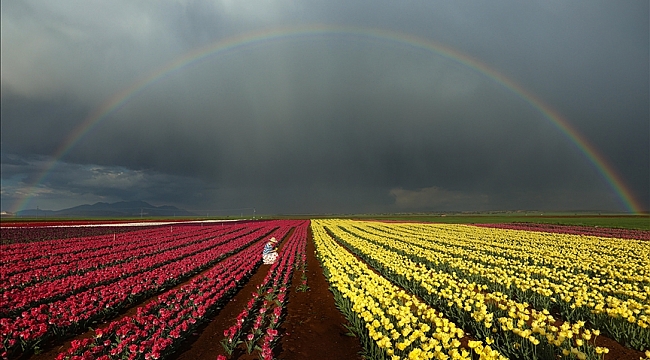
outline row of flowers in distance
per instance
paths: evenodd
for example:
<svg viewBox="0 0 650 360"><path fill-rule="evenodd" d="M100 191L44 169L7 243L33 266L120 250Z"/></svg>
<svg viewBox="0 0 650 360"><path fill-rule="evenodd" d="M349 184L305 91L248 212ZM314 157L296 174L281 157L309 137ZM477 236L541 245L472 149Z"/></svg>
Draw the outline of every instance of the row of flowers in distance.
<svg viewBox="0 0 650 360"><path fill-rule="evenodd" d="M586 226L564 225L529 223L486 223L482 224L473 224L479 226L495 228L545 232L560 233L579 235L583 235L603 237L611 237L625 239L650 240L650 231L646 230L627 229Z"/></svg>
<svg viewBox="0 0 650 360"><path fill-rule="evenodd" d="M143 239L161 235L170 232L170 226L152 226L138 226L100 227L105 228L103 232L86 236L78 236L74 231L69 235L54 239L21 243L7 244L2 246L5 254L0 255L0 264L11 263L19 263L25 261L31 261L39 259L46 259L67 254L84 252L97 249L108 248L129 243L129 238L139 238L136 243ZM81 226L69 227L57 226L56 229L63 231L62 235L73 229L85 229ZM199 227L189 224L181 225L185 232L189 232ZM30 232L48 231L49 227L44 228L26 228Z"/></svg>
<svg viewBox="0 0 650 360"><path fill-rule="evenodd" d="M133 231L133 227L127 226L83 226L77 222L72 221L56 222L44 222L40 223L36 222L7 223L3 221L0 225L0 245L11 251L13 249L20 249L27 245L36 245L45 242L71 238L84 238L96 236L110 235ZM158 227L154 225L137 226L139 230L147 228Z"/></svg>
<svg viewBox="0 0 650 360"><path fill-rule="evenodd" d="M95 241L89 239L88 243L80 243L71 244L72 249L87 249L80 251L72 251L65 253L51 254L45 249L34 249L30 253L33 257L29 260L14 261L0 266L0 293L15 288L23 288L39 283L50 281L72 275L81 275L90 271L131 261L187 246L211 237L217 237L229 232L231 225L226 230L221 227L200 229L179 226L176 232L164 229L137 231L119 236L119 240L111 238L100 242L101 246L96 248L92 246ZM242 230L246 228L239 226Z"/></svg>

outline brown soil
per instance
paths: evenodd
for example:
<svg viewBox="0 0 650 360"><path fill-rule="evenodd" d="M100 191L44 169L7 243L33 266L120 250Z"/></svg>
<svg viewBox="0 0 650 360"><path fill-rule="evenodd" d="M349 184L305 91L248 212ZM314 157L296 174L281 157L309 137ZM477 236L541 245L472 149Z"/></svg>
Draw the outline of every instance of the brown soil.
<svg viewBox="0 0 650 360"><path fill-rule="evenodd" d="M283 325L285 331L279 345L281 351L277 353L277 358L290 360L295 359L362 359L359 354L362 350L358 338L347 336L348 330L343 326L348 322L335 306L333 295L329 290L329 285L323 274L323 270L315 255L315 248L310 230L306 249L307 257L307 283L310 289L306 292L295 292L295 286L300 283L301 273L298 269L294 273L292 283L292 290L287 308L287 316Z"/></svg>
<svg viewBox="0 0 650 360"><path fill-rule="evenodd" d="M643 352L628 348L615 341L610 338L603 336L599 336L596 341L597 346L601 346L605 347L609 349L609 353L605 354L604 360L635 360L644 359L645 355Z"/></svg>

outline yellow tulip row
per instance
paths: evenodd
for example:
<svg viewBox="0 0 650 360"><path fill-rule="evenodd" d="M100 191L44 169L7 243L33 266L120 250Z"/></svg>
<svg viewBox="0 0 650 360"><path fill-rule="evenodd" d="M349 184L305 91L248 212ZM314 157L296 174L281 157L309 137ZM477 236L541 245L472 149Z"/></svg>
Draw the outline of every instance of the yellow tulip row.
<svg viewBox="0 0 650 360"><path fill-rule="evenodd" d="M453 237L460 242L468 240L480 241L487 236L489 245L507 250L513 249L522 254L541 252L554 261L564 262L568 266L589 270L593 260L603 258L610 260L616 260L623 257L630 258L629 264L638 267L639 263L645 263L648 259L647 242L639 240L622 241L620 239L581 235L576 235L530 231L479 227L456 224L394 224L393 228L399 228L404 232L425 233L441 228L446 232L456 232ZM566 256L582 261L575 263L566 261ZM620 264L624 267L628 264Z"/></svg>
<svg viewBox="0 0 650 360"><path fill-rule="evenodd" d="M488 345L478 341L472 343L470 348L463 348L460 341L465 332L441 314L419 300L414 296L407 293L370 269L332 239L318 221L312 221L312 230L317 252L328 275L329 284L340 293L342 297L350 301L352 311L363 320L368 336L392 359L471 359L472 352L479 355L481 359L506 359Z"/></svg>
<svg viewBox="0 0 650 360"><path fill-rule="evenodd" d="M633 285L650 281L650 270L647 266L650 262L650 249L648 242L639 240L627 240L576 235L479 227L454 224L445 225L421 224L409 228L403 227L396 229L403 235L410 233L417 236L422 236L429 241L441 235L445 245L454 248L464 248L508 258L516 259L518 263L537 265L561 269L574 274L586 274L605 283L617 285L628 282ZM650 291L641 287L641 291ZM627 262L619 262L624 258Z"/></svg>
<svg viewBox="0 0 650 360"><path fill-rule="evenodd" d="M395 236L425 240L431 246L446 248L448 253L457 255L469 250L479 253L517 260L519 264L526 263L566 270L571 273L587 274L591 277L598 274L596 278L604 283L611 282L619 287L626 282L633 284L650 282L650 246L644 241L613 239L585 236L490 228L452 224L413 224L405 225L376 223L365 228L376 232L388 233L392 232ZM641 291L650 291L641 287ZM623 257L626 262L619 262Z"/></svg>
<svg viewBox="0 0 650 360"><path fill-rule="evenodd" d="M551 249L536 253L534 245L524 241L526 252L495 246L507 234L513 242L521 238L545 234L519 231L484 228L462 225L449 225L409 226L377 223L363 224L347 222L346 229L360 236L367 237L408 254L415 254L435 263L447 263L453 268L470 275L478 275L492 283L507 286L514 286L524 292L529 290L543 296L571 303L573 307L588 306L594 314L605 313L614 318L620 317L643 328L647 328L650 322L650 287L645 284L650 283L650 277L636 275L645 279L631 283L619 281L614 278L603 279L583 273L574 274L574 270L550 265L530 265L520 261L524 257L538 263L548 262L543 258L550 255L561 256ZM552 234L565 236L555 240L564 243L574 243L584 240L582 236L559 234ZM636 248L637 257L650 253L650 246ZM649 262L638 268L626 271L636 271L642 274L650 264ZM619 261L611 261L607 266L611 268L623 263ZM493 255L495 248L504 251L501 256ZM607 294L621 294L629 298L623 299ZM612 260L605 257L602 262Z"/></svg>
<svg viewBox="0 0 650 360"><path fill-rule="evenodd" d="M519 262L530 262L542 265L566 269L573 272L597 275L604 281L611 279L618 281L636 283L650 281L650 270L648 266L650 259L650 249L648 242L639 240L626 240L600 237L490 228L454 224L444 225L423 224L409 227L403 226L398 229L403 234L426 235L429 241L434 236L443 235L446 246L475 248L475 244L482 244L476 247L482 251L498 249L498 253L523 260ZM626 259L624 264L617 260Z"/></svg>
<svg viewBox="0 0 650 360"><path fill-rule="evenodd" d="M573 352L579 358L586 358L587 344L582 341L599 334L598 330L584 329L584 322L571 323L565 322L561 327L555 326L556 319L546 311L538 311L529 307L527 303L520 303L508 298L505 294L487 291L487 286L478 284L457 277L455 272L448 273L431 269L404 256L351 233L368 224L338 220L319 221L319 225L326 227L335 236L359 251L366 257L378 263L387 270L416 284L451 308L456 308L470 314L474 321L481 323L493 332L498 332L497 328L504 332L511 332L521 337L520 347L525 341L534 347L544 341L561 349ZM507 316L496 317L494 312L488 310L488 304L496 304ZM605 353L607 348L595 348L596 353ZM428 253L419 248L419 257ZM372 234L364 233L364 238L372 238ZM382 240L377 237L372 240Z"/></svg>

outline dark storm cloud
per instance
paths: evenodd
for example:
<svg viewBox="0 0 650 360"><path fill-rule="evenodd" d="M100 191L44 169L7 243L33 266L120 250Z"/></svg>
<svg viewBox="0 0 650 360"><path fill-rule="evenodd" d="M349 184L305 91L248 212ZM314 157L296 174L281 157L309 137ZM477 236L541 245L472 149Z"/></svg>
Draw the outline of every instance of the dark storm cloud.
<svg viewBox="0 0 650 360"><path fill-rule="evenodd" d="M7 90L2 93L2 107L0 111L2 118L0 131L9 135L2 137L2 148L10 153L33 154L51 154L55 151L74 129L77 123L86 116L90 108L63 96L46 99L34 99L27 96L19 95Z"/></svg>
<svg viewBox="0 0 650 360"><path fill-rule="evenodd" d="M24 160L10 154L3 153L1 154L0 155L0 160L2 165L7 167L12 166L21 166L26 165L28 164ZM8 175L8 173L4 171L0 174L0 176Z"/></svg>
<svg viewBox="0 0 650 360"><path fill-rule="evenodd" d="M158 67L195 48L248 31L300 23L336 23L400 31L436 41L456 49L504 74L560 113L605 156L647 208L650 173L648 142L648 20L637 13L648 10L648 3L606 4L550 2L420 2L371 4L364 2L241 2L173 1L162 3L47 3L24 1L2 5L2 208L7 210L32 190L34 208L39 200L51 207L97 201L142 200L194 209L229 209L257 207L258 213L434 211L509 209L625 210L623 205L592 163L544 115L511 90L475 70L437 54L401 44L336 35L268 42L212 57L161 79L111 113L70 149L43 181L31 187L49 165L54 153L101 103Z"/></svg>

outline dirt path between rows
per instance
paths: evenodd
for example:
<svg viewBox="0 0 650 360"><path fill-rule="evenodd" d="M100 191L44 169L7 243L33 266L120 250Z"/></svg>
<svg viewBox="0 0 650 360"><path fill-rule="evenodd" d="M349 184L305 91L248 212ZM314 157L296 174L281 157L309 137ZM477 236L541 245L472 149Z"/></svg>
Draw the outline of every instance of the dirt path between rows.
<svg viewBox="0 0 650 360"><path fill-rule="evenodd" d="M310 289L306 292L296 292L295 288L300 283L301 271L295 271L293 275L292 287L287 308L287 316L282 326L285 332L279 346L281 351L276 354L279 359L293 360L314 359L361 359L360 353L362 349L358 338L346 335L348 331L343 324L347 324L347 320L336 307L333 295L329 290L329 285L325 277L321 266L315 255L316 251L310 228L309 230L306 250L307 260L307 283Z"/></svg>

